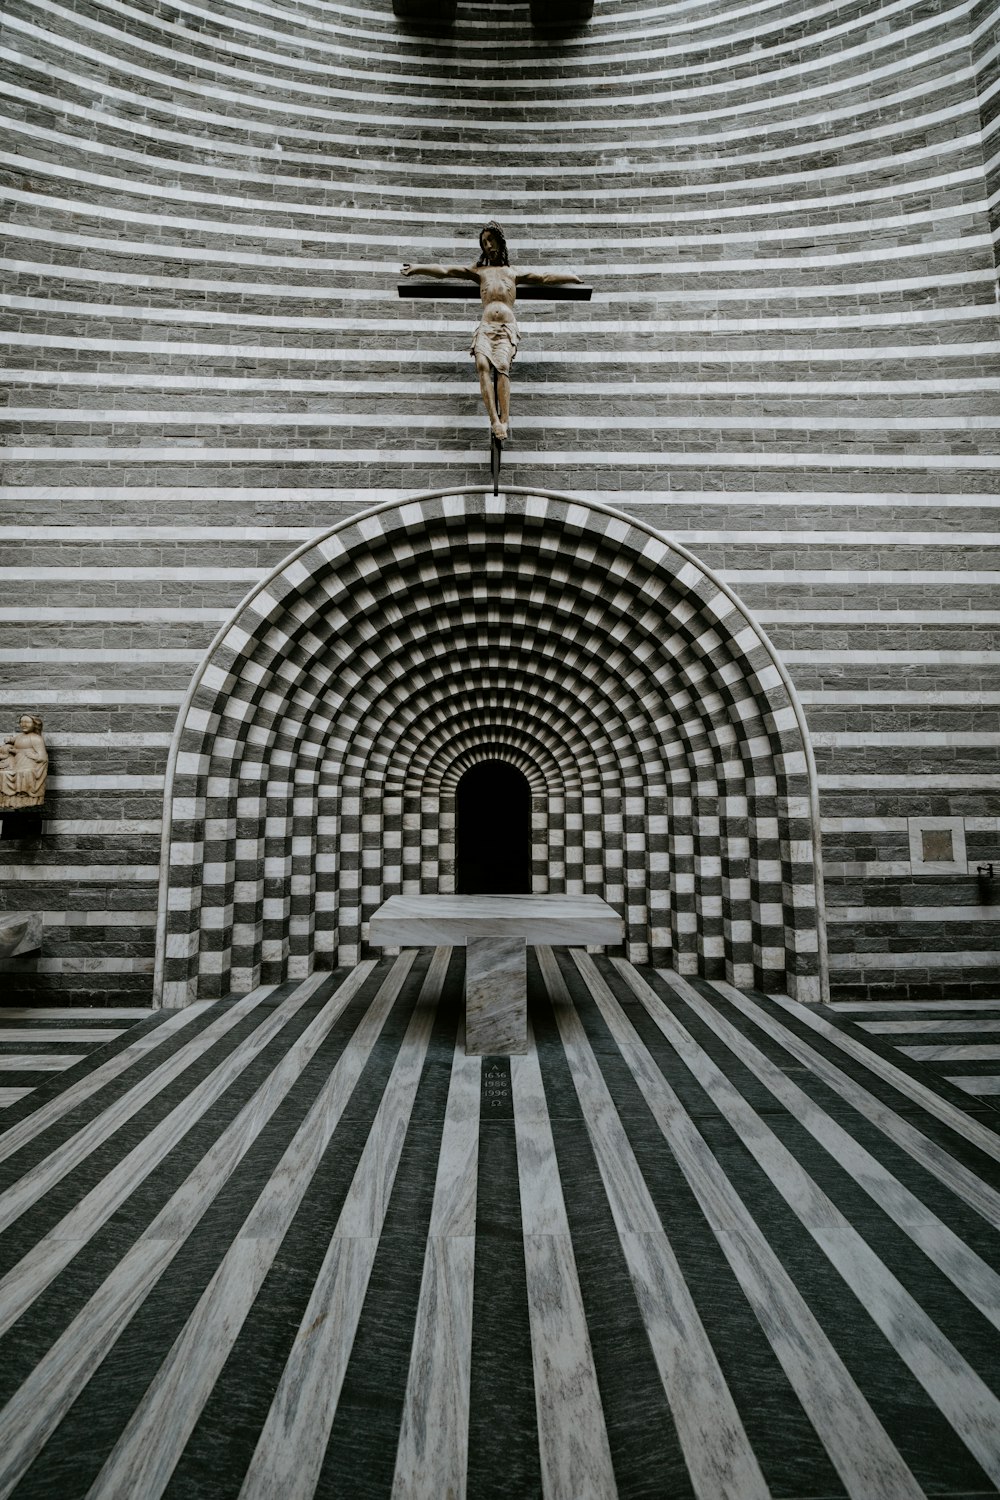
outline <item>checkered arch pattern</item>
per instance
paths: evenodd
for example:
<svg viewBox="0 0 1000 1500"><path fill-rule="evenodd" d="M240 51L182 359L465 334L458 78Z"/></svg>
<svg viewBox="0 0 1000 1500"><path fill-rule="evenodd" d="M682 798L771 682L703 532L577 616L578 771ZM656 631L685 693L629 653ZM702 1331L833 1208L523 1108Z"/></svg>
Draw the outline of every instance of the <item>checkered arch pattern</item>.
<svg viewBox="0 0 1000 1500"><path fill-rule="evenodd" d="M163 1004L180 1005L360 958L373 910L392 893L453 890L455 789L462 772L485 758L507 759L525 773L531 788L534 890L599 893L625 916L631 959L818 999L820 953L811 768L803 721L767 639L732 594L683 548L617 512L558 495L445 492L385 506L343 523L292 556L246 600L215 641L181 710L168 777L161 954Z"/></svg>

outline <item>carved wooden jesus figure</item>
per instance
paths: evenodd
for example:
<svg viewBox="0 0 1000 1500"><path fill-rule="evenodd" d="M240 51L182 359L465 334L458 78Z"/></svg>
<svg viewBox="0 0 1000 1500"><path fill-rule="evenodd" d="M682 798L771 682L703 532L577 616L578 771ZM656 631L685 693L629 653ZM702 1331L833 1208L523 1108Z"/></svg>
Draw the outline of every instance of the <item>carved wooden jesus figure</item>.
<svg viewBox="0 0 1000 1500"><path fill-rule="evenodd" d="M510 265L505 236L499 224L492 220L479 234L480 258L473 267L403 264L402 275L474 280L478 282L483 309L480 322L474 334L470 351L475 358L483 398L494 436L502 442L508 434L511 365L515 356L520 335L513 309L518 285L561 285L580 282L581 278L572 273L515 271ZM494 370L496 374L496 391L494 395Z"/></svg>

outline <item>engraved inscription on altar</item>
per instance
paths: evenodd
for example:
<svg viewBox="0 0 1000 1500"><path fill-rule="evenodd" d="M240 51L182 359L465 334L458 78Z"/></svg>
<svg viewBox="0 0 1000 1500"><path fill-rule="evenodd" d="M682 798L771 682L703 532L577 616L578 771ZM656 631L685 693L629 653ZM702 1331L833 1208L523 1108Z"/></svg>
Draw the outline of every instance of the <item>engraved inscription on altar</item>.
<svg viewBox="0 0 1000 1500"><path fill-rule="evenodd" d="M482 1077L482 1103L484 1108L492 1112L500 1112L509 1113L512 1100L510 1083L509 1066L494 1061L484 1071Z"/></svg>

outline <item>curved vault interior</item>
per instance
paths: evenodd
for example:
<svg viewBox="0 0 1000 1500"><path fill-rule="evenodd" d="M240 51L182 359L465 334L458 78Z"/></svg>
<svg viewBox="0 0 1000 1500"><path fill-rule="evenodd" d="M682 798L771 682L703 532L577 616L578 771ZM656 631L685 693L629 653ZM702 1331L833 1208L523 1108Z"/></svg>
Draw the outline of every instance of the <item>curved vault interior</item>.
<svg viewBox="0 0 1000 1500"><path fill-rule="evenodd" d="M369 916L392 893L454 890L454 790L463 771L483 758L506 758L528 777L532 795L532 878L534 891L599 893L626 916L630 958L818 999L817 897L809 806L809 761L796 715L768 642L736 601L685 550L616 513L564 497L471 492L423 497L355 517L295 554L250 597L216 640L181 713L168 783L168 864L162 925L162 999L173 1006L356 960L365 952Z"/></svg>

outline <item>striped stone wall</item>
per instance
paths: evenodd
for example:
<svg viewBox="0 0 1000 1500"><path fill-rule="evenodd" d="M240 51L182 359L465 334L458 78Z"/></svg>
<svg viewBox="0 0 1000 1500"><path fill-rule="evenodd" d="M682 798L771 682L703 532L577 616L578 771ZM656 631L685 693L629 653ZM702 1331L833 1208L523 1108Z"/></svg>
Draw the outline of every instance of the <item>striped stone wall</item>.
<svg viewBox="0 0 1000 1500"><path fill-rule="evenodd" d="M978 0L972 11L971 38L972 54L976 68L987 190L995 260L1000 265L999 245L1000 239L1000 11L995 0Z"/></svg>
<svg viewBox="0 0 1000 1500"><path fill-rule="evenodd" d="M807 714L819 772L833 982L841 995L970 994L994 989L1000 964L994 910L974 866L998 855L997 406L1000 370L994 251L996 134L996 3L599 3L579 37L547 41L530 28L527 6L462 4L451 33L431 38L403 29L385 0L361 8L304 0L170 0L9 0L2 39L7 113L4 347L7 357L2 712L41 712L51 752L50 817L40 843L2 846L8 904L47 914L43 957L9 987L19 997L125 1003L150 996L165 762L180 703L213 636L249 589L297 547L373 502L484 480L486 428L467 351L470 305L397 299L400 261L472 258L479 222L497 216L519 266L573 268L595 287L591 304L525 304L506 473L510 483L611 503L685 545L737 593L780 651ZM951 860L925 860L924 831L951 834Z"/></svg>

